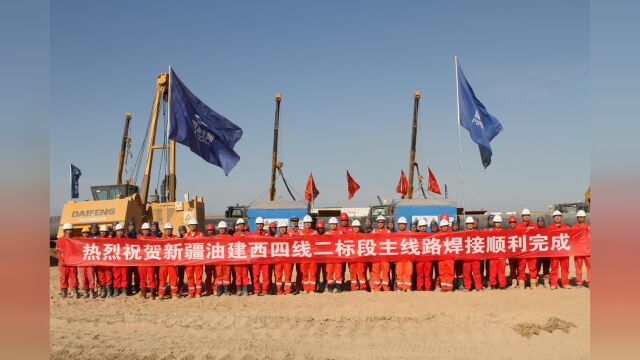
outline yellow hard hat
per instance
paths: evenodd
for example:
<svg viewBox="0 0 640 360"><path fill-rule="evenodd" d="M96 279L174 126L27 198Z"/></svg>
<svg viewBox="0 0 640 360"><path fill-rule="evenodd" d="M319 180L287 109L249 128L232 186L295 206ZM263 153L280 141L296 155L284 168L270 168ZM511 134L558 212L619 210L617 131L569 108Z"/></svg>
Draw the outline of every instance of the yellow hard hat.
<svg viewBox="0 0 640 360"><path fill-rule="evenodd" d="M85 227L87 226L83 227L81 232L84 233L89 233L90 231L89 227Z"/></svg>

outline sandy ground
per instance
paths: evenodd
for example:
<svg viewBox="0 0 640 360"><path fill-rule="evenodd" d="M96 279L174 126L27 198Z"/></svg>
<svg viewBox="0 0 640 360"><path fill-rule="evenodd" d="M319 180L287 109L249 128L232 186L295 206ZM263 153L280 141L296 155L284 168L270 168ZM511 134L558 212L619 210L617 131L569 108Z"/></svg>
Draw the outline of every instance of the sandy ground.
<svg viewBox="0 0 640 360"><path fill-rule="evenodd" d="M349 292L338 294L315 294L290 296L244 297L229 296L157 301L144 300L134 296L109 299L60 299L57 284L58 268L52 267L50 273L51 294L50 307L50 351L52 359L379 359L451 358L498 359L581 359L590 357L590 290L584 288L552 291L545 289L442 293L438 292L386 293Z"/></svg>

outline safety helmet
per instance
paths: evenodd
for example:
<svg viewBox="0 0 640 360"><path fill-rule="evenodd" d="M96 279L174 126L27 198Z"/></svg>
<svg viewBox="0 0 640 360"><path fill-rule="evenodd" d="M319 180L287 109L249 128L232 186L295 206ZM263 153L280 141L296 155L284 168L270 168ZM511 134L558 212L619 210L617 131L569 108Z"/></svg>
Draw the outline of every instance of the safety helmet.
<svg viewBox="0 0 640 360"><path fill-rule="evenodd" d="M197 219L194 217L193 217L189 220L188 225L197 225L199 224Z"/></svg>
<svg viewBox="0 0 640 360"><path fill-rule="evenodd" d="M421 217L418 221L418 227L425 226L427 226L427 223L426 219L422 218Z"/></svg>
<svg viewBox="0 0 640 360"><path fill-rule="evenodd" d="M265 222L265 220L261 217L257 217L255 221L257 225L258 224L264 224Z"/></svg>
<svg viewBox="0 0 640 360"><path fill-rule="evenodd" d="M351 226L353 227L357 226L360 227L361 225L360 221L358 219L354 219L356 220L353 220Z"/></svg>
<svg viewBox="0 0 640 360"><path fill-rule="evenodd" d="M325 226L324 221L320 220L319 220L316 225L316 228L325 228Z"/></svg>
<svg viewBox="0 0 640 360"><path fill-rule="evenodd" d="M107 232L109 231L109 227L106 225L101 225L99 229L100 232Z"/></svg>
<svg viewBox="0 0 640 360"><path fill-rule="evenodd" d="M245 224L245 220L242 218L241 218L236 221L236 225L243 224Z"/></svg>
<svg viewBox="0 0 640 360"><path fill-rule="evenodd" d="M90 231L89 227L83 227L81 232L84 233L89 233Z"/></svg>
<svg viewBox="0 0 640 360"><path fill-rule="evenodd" d="M340 221L348 221L349 219L349 217L347 213L342 212L339 217Z"/></svg>
<svg viewBox="0 0 640 360"><path fill-rule="evenodd" d="M404 217L400 217L398 220L398 224L407 224L407 219Z"/></svg>
<svg viewBox="0 0 640 360"><path fill-rule="evenodd" d="M63 230L71 230L73 229L73 225L70 223L64 223L63 226Z"/></svg>
<svg viewBox="0 0 640 360"><path fill-rule="evenodd" d="M558 216L562 216L562 213L560 211L556 210L555 210L552 215L553 217Z"/></svg>
<svg viewBox="0 0 640 360"><path fill-rule="evenodd" d="M530 210L525 208L524 210L523 208L521 215L531 215L531 214Z"/></svg>
<svg viewBox="0 0 640 360"><path fill-rule="evenodd" d="M278 227L280 228L285 227L285 229L288 225L286 221L287 220L279 220L278 223Z"/></svg>
<svg viewBox="0 0 640 360"><path fill-rule="evenodd" d="M303 218L303 223L312 223L312 221L313 221L311 216L309 215L305 215Z"/></svg>
<svg viewBox="0 0 640 360"><path fill-rule="evenodd" d="M449 215L447 213L443 213L440 217L441 221L443 219L447 219L445 220L449 221Z"/></svg>
<svg viewBox="0 0 640 360"><path fill-rule="evenodd" d="M291 217L290 220L290 221L294 222L292 221L299 221L299 220L298 216L295 216L295 215Z"/></svg>
<svg viewBox="0 0 640 360"><path fill-rule="evenodd" d="M576 215L578 217L586 217L586 214L584 210L579 210Z"/></svg>
<svg viewBox="0 0 640 360"><path fill-rule="evenodd" d="M439 226L444 227L444 226L448 226L450 225L448 220L446 219L442 219L440 222Z"/></svg>
<svg viewBox="0 0 640 360"><path fill-rule="evenodd" d="M328 222L330 224L338 224L338 220L334 217L331 217Z"/></svg>
<svg viewBox="0 0 640 360"><path fill-rule="evenodd" d="M150 227L149 223L146 222L142 224L141 229L141 230L150 229Z"/></svg>
<svg viewBox="0 0 640 360"><path fill-rule="evenodd" d="M514 223L518 221L517 220L515 216L511 216L508 218L508 222L510 223Z"/></svg>
<svg viewBox="0 0 640 360"><path fill-rule="evenodd" d="M274 221L269 224L269 228L277 228L277 223Z"/></svg>
<svg viewBox="0 0 640 360"><path fill-rule="evenodd" d="M465 221L466 224L471 224L475 223L475 221L473 217L469 216L468 216Z"/></svg>
<svg viewBox="0 0 640 360"><path fill-rule="evenodd" d="M499 215L494 215L493 219L494 223L502 223L502 217Z"/></svg>
<svg viewBox="0 0 640 360"><path fill-rule="evenodd" d="M378 215L376 219L376 222L381 221L386 221L386 220L385 216L381 215Z"/></svg>
<svg viewBox="0 0 640 360"><path fill-rule="evenodd" d="M173 229L173 227L171 223L169 222L165 224L164 224L163 228L166 229Z"/></svg>
<svg viewBox="0 0 640 360"><path fill-rule="evenodd" d="M205 228L206 231L215 231L215 226L212 224L207 224Z"/></svg>
<svg viewBox="0 0 640 360"><path fill-rule="evenodd" d="M119 223L115 225L115 229L116 231L120 230L124 230L124 226L121 224Z"/></svg>
<svg viewBox="0 0 640 360"><path fill-rule="evenodd" d="M224 221L220 221L217 226L219 229L222 228L227 228L227 223Z"/></svg>

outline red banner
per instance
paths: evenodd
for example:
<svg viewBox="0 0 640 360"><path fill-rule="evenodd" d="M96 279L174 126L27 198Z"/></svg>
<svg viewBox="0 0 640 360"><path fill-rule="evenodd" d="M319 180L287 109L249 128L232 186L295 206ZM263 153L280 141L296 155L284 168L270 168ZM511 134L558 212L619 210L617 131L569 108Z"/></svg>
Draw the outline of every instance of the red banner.
<svg viewBox="0 0 640 360"><path fill-rule="evenodd" d="M64 260L67 265L88 266L139 266L266 263L285 262L365 262L406 260L423 261L450 259L477 259L581 256L590 255L590 232L587 228L574 229L541 229L486 231L468 231L437 233L381 234L356 234L297 236L248 236L242 237L220 236L183 239L179 238L146 240L110 238L76 238L64 239Z"/></svg>

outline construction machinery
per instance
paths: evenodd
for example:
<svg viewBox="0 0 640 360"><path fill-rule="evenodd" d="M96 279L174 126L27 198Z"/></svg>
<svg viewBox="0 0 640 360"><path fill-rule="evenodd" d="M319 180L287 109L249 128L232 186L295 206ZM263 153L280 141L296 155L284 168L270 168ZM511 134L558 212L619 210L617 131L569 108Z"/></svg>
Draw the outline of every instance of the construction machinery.
<svg viewBox="0 0 640 360"><path fill-rule="evenodd" d="M160 113L168 116L170 103L169 88L170 77L168 73L162 73L157 76L155 95L148 127L146 157L141 189L134 184L134 178L129 178L123 183L122 175L126 160L127 149L130 143L129 128L132 117L131 113L125 114L125 123L116 176L116 184L93 186L91 188L93 199L80 201L72 200L65 203L60 218L58 229L58 236L62 235L62 224L71 223L74 227L74 235L79 235L81 228L93 223L109 225L134 221L138 229L142 222L157 221L161 224L169 222L176 228L180 225L187 224L190 219L195 217L200 224L204 224L204 200L197 196L190 198L189 194L185 194L183 199L176 201L175 148L175 142L165 136L162 143L156 145L156 133L158 129ZM154 154L156 150L162 151L159 167L165 169L165 175L162 181L161 194L149 195L149 191ZM165 134L168 134L168 121L164 121ZM142 160L143 144L138 158ZM135 167L140 166L141 162L136 161Z"/></svg>

